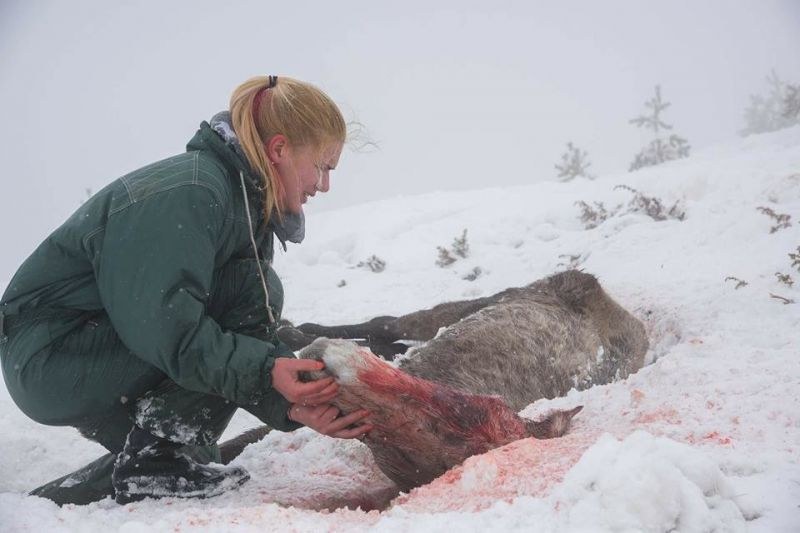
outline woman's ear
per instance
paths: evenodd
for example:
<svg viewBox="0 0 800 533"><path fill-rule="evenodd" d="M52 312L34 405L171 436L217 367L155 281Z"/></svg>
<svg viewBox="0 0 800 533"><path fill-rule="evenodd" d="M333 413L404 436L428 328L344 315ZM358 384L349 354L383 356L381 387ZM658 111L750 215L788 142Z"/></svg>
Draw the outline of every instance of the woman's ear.
<svg viewBox="0 0 800 533"><path fill-rule="evenodd" d="M273 164L282 162L285 157L288 150L288 145L286 137L282 134L274 134L265 144L266 152L268 157Z"/></svg>

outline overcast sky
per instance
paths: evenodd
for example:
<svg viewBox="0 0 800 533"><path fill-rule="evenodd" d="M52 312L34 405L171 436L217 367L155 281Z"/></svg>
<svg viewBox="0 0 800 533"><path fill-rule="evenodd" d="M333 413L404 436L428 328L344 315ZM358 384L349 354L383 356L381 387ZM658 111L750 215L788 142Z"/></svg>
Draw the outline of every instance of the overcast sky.
<svg viewBox="0 0 800 533"><path fill-rule="evenodd" d="M230 92L243 80L257 74L289 75L315 83L335 99L349 119L358 119L380 148L367 152L346 151L331 179L331 193L313 199L308 211L335 208L384 197L431 191L525 184L556 177L553 168L569 139L589 152L594 174L624 171L647 137L628 123L661 83L663 97L672 103L664 118L696 148L734 137L741 128L749 93L765 92L764 76L773 68L786 80L800 82L800 0L563 1L559 2L413 1L394 2L154 1L45 1L1 0L0 5L0 99L5 126L0 129L0 243L0 288L4 287L21 261L82 202L87 188L96 190L128 171L182 151L199 123L227 105Z"/></svg>

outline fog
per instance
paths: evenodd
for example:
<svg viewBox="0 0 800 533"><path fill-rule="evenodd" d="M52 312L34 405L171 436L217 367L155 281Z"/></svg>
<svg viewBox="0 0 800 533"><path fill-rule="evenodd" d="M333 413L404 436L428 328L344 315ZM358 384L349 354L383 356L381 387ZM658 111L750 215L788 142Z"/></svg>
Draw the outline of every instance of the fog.
<svg viewBox="0 0 800 533"><path fill-rule="evenodd" d="M388 5L378 2L308 2L130 1L32 2L3 0L0 4L0 97L5 125L0 130L0 222L2 226L1 289L23 259L82 202L88 189L95 191L126 172L181 151L199 123L227 106L228 97L238 83L256 74L287 75L313 82L331 95L349 119L361 122L377 149L346 151L332 177L331 193L314 198L308 212L327 210L387 197L433 191L517 185L556 178L554 167L569 140L588 151L594 174L626 171L632 158L649 137L627 122L643 110L657 83L671 106L663 116L696 150L738 134L750 93L766 92L765 76L773 69L786 81L800 82L800 3L794 0L678 1L566 1L544 6L542 2L405 1Z"/></svg>

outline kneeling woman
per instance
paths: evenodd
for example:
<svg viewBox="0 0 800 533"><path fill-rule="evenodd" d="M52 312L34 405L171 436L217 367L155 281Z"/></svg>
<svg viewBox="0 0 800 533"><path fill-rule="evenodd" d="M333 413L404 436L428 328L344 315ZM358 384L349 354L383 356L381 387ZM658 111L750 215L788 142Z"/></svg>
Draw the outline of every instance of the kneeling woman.
<svg viewBox="0 0 800 533"><path fill-rule="evenodd" d="M346 135L346 125L336 105L317 88L296 80L271 76L251 79L234 90L229 109L203 124L187 146L187 152L147 166L121 177L96 194L38 247L16 273L0 302L0 354L5 382L12 398L25 414L41 424L74 426L86 437L103 445L110 453L78 471L32 492L60 503L85 503L113 494L119 503L150 497L209 497L238 486L249 478L242 468L208 464L220 462L217 441L238 407L244 408L272 427L286 431L305 425L327 435L350 439L370 431L363 410L343 417L329 403L338 391L330 378L302 384L298 372L318 369L321 363L295 359L291 350L277 339L276 330L283 303L282 286L271 266L274 238L300 243L305 233L302 206L310 196L329 190L329 174L337 165Z"/></svg>

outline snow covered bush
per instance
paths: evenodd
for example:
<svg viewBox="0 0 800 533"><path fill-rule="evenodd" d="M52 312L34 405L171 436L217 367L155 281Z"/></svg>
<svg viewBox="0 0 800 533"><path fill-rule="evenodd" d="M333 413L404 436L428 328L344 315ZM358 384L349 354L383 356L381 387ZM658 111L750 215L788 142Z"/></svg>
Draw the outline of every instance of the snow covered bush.
<svg viewBox="0 0 800 533"><path fill-rule="evenodd" d="M784 98L783 113L784 118L791 120L800 121L800 84L795 85L787 85L786 89L786 93Z"/></svg>
<svg viewBox="0 0 800 533"><path fill-rule="evenodd" d="M770 234L777 232L778 230L788 228L791 224L790 220L791 216L788 214L782 214L776 213L772 208L762 206L757 208L758 211L769 217L775 221L775 225L770 228Z"/></svg>
<svg viewBox="0 0 800 533"><path fill-rule="evenodd" d="M800 124L800 85L790 85L781 80L774 70L766 78L769 92L765 95L750 95L750 103L745 112L745 127L740 133L744 136L775 131L798 124Z"/></svg>
<svg viewBox="0 0 800 533"><path fill-rule="evenodd" d="M574 204L581 208L581 213L580 217L581 221L584 225L585 229L593 229L609 218L617 213L619 206L610 212L607 210L602 202L593 202L594 206L589 205L586 201L579 201Z"/></svg>
<svg viewBox="0 0 800 533"><path fill-rule="evenodd" d="M467 281L474 281L480 277L484 273L480 266L477 266L461 278Z"/></svg>
<svg viewBox="0 0 800 533"><path fill-rule="evenodd" d="M792 261L791 266L797 268L798 272L800 272L800 246L798 246L797 249L796 253L794 253L790 252L788 255L791 260Z"/></svg>
<svg viewBox="0 0 800 533"><path fill-rule="evenodd" d="M790 289L793 285L794 281L789 274L784 274L780 272L775 272L775 275L778 281L779 282L783 284L788 286Z"/></svg>
<svg viewBox="0 0 800 533"><path fill-rule="evenodd" d="M674 134L665 137L661 136L663 130L672 130L672 125L665 123L661 118L661 113L672 103L662 101L660 88L657 84L655 88L655 96L644 104L650 110L645 114L633 118L628 122L653 131L654 139L636 155L628 170L633 171L644 167L657 165L670 160L688 157L691 148L686 139Z"/></svg>
<svg viewBox="0 0 800 533"><path fill-rule="evenodd" d="M586 201L579 201L574 204L581 208L580 219L586 229L591 229L596 227L606 220L619 214L626 214L641 213L647 215L655 221L664 221L670 219L682 221L687 217L677 200L668 210L660 199L652 196L648 196L641 192L626 185L617 185L613 190L626 190L634 195L629 201L625 210L619 205L609 211L602 202L593 202L594 206L589 205Z"/></svg>
<svg viewBox="0 0 800 533"><path fill-rule="evenodd" d="M443 268L452 264L460 258L466 258L469 254L469 244L467 238L467 229L464 229L461 236L454 238L449 250L441 246L437 247L438 257L436 261L436 265Z"/></svg>
<svg viewBox="0 0 800 533"><path fill-rule="evenodd" d="M731 281L736 281L736 286L735 284L734 289L737 289L742 288L748 285L748 282L747 282L736 277L730 276L729 276L725 278L724 282Z"/></svg>
<svg viewBox="0 0 800 533"><path fill-rule="evenodd" d="M356 266L359 268L364 268L369 270L375 273L379 273L384 271L386 266L386 262L377 256L372 254L367 260L359 262Z"/></svg>
<svg viewBox="0 0 800 533"><path fill-rule="evenodd" d="M614 190L620 189L626 190L634 194L633 198L629 201L627 213L635 213L640 212L645 214L656 221L663 221L669 219L674 219L682 221L685 219L685 212L681 209L678 200L667 210L661 200L655 197L647 196L637 190L625 185L617 185Z"/></svg>
<svg viewBox="0 0 800 533"><path fill-rule="evenodd" d="M562 260L555 266L560 267L564 267L565 270L570 270L577 269L582 263L586 258L581 254L559 254L558 258Z"/></svg>
<svg viewBox="0 0 800 533"><path fill-rule="evenodd" d="M462 233L461 237L455 237L452 246L451 244L451 249L455 255L461 258L466 258L469 254L469 244L467 240L467 229L464 229Z"/></svg>
<svg viewBox="0 0 800 533"><path fill-rule="evenodd" d="M558 177L562 182L570 181L576 177L581 176L591 179L594 179L587 171L591 164L588 160L588 156L587 152L574 146L572 142L567 142L567 150L561 157L561 164L556 164L555 167L558 171Z"/></svg>
<svg viewBox="0 0 800 533"><path fill-rule="evenodd" d="M456 261L456 258L445 248L441 247L437 247L438 257L435 264L441 268L447 267Z"/></svg>

